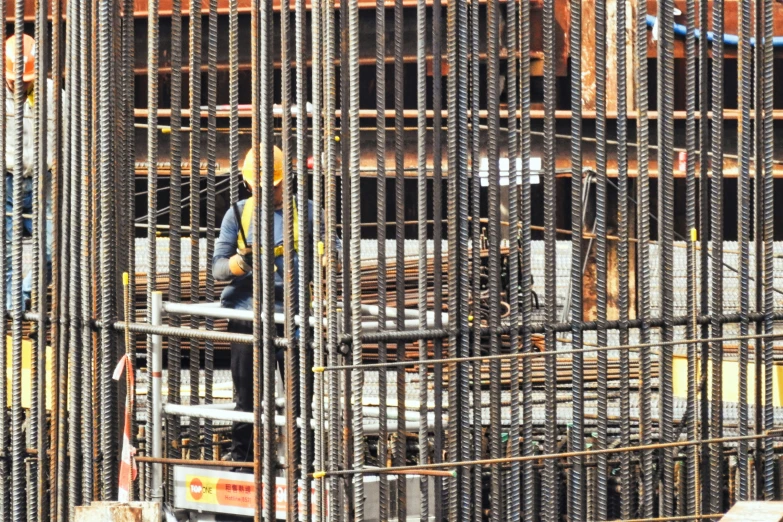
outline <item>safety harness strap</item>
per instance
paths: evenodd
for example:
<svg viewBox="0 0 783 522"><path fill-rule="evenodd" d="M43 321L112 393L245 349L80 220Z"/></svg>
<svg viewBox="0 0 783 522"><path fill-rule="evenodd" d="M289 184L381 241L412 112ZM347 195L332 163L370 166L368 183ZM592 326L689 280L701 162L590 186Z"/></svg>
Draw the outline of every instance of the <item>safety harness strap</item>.
<svg viewBox="0 0 783 522"><path fill-rule="evenodd" d="M247 241L245 231L249 231L252 224L252 219L255 206L255 198L252 196L247 200L243 209L239 229L237 240L238 247L241 251L247 248ZM293 204L293 221L294 251L298 251L299 224L298 210L294 199ZM280 245L274 248L274 256L277 257L284 255L284 246Z"/></svg>

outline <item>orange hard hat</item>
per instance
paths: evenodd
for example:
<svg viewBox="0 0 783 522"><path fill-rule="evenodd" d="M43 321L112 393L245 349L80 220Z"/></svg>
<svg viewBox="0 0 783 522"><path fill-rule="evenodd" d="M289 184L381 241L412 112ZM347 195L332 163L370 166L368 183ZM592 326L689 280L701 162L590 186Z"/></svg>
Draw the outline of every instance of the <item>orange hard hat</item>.
<svg viewBox="0 0 783 522"><path fill-rule="evenodd" d="M244 180L252 186L254 186L255 168L255 150L252 146L246 154L242 168L242 175ZM283 163L283 154L280 148L276 146L273 146L273 185L278 186L282 181L284 176Z"/></svg>
<svg viewBox="0 0 783 522"><path fill-rule="evenodd" d="M36 48L34 38L27 34L23 34L23 52L24 60L23 81L28 82L34 81L35 76L35 62ZM16 47L16 37L13 35L6 40L5 47L6 78L15 79Z"/></svg>

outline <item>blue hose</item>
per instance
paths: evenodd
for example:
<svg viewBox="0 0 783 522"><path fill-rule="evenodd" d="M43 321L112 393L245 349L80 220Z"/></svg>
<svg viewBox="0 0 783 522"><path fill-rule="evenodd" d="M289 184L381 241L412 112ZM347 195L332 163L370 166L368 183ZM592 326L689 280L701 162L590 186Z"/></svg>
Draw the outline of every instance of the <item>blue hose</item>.
<svg viewBox="0 0 783 522"><path fill-rule="evenodd" d="M727 45L737 46L739 43L739 38L737 35L723 34L723 43ZM687 36L687 28L683 25L674 23L674 34L683 37ZM775 36L773 39L773 47L783 47L783 36ZM651 15L647 15L646 19L648 27L653 27L656 23L656 17ZM712 31L707 31L707 41L712 42L714 38L714 35ZM700 38L700 29L694 29L695 38ZM751 46L755 46L755 38L751 36L750 41Z"/></svg>

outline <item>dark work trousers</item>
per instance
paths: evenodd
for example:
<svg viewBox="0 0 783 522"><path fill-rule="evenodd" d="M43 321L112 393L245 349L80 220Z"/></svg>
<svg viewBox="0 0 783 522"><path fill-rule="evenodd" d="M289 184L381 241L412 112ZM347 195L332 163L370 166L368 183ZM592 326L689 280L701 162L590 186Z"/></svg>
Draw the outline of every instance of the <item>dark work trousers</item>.
<svg viewBox="0 0 783 522"><path fill-rule="evenodd" d="M254 403L253 398L254 385L253 380L253 344L239 343L231 343L231 371L236 405L235 410L239 411L252 412ZM232 430L232 441L231 453L233 461L253 461L253 423L234 423ZM253 323L248 321L230 320L228 324L228 332L253 335ZM275 352L279 370L285 381L284 350L280 349ZM281 335L279 326L277 336ZM259 401L263 399L259 397Z"/></svg>

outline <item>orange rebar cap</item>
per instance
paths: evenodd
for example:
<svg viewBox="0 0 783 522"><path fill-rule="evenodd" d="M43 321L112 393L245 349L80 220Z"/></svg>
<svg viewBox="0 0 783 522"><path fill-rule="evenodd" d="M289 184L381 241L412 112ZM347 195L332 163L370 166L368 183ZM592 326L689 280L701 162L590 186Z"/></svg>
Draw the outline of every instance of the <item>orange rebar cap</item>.
<svg viewBox="0 0 783 522"><path fill-rule="evenodd" d="M34 38L27 34L23 34L23 52L24 60L23 81L28 82L34 81L35 76L35 62L36 48ZM15 79L16 49L16 37L13 35L6 40L5 47L5 54L6 74L7 78Z"/></svg>

